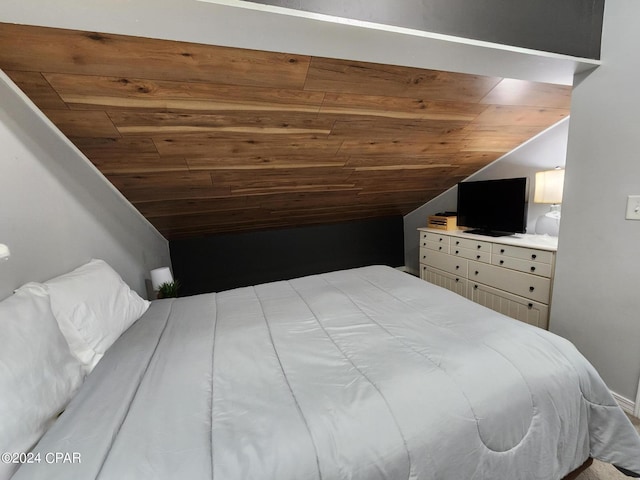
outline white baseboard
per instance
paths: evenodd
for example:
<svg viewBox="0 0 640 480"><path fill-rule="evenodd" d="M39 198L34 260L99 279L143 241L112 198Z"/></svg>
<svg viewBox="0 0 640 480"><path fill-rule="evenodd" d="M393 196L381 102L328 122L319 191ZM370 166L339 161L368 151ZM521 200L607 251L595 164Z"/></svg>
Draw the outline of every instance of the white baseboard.
<svg viewBox="0 0 640 480"><path fill-rule="evenodd" d="M636 409L637 411L635 402L624 397L612 391L611 392L614 398L623 410L627 413L631 415L637 416Z"/></svg>

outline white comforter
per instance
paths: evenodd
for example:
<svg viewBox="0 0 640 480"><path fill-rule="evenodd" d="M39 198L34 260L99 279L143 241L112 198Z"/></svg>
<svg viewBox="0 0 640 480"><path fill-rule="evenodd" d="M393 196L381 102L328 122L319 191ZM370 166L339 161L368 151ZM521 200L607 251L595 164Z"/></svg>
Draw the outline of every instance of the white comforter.
<svg viewBox="0 0 640 480"><path fill-rule="evenodd" d="M566 341L550 333L512 320L435 286L389 268L376 266L332 273L187 298L154 302L148 312L115 343L87 380L81 392L36 448L43 461L20 468L14 480L102 480L363 479L449 479L559 479L592 456L640 473L640 439L591 365ZM82 462L44 462L44 455L51 452L78 453Z"/></svg>

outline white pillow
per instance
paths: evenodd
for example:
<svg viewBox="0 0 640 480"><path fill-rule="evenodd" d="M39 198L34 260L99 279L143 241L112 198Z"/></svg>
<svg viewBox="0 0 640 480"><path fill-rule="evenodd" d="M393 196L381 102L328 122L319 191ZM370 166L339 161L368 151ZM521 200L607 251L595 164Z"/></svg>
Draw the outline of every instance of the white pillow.
<svg viewBox="0 0 640 480"><path fill-rule="evenodd" d="M47 294L43 287L37 284L27 284L10 297L0 303L0 453L13 453L28 452L32 448L79 388L83 379L83 367L71 353L66 341L59 330L52 312ZM20 465L0 462L0 479L8 479Z"/></svg>
<svg viewBox="0 0 640 480"><path fill-rule="evenodd" d="M107 350L131 324L137 320L148 308L150 303L137 295L105 261L95 259L70 272L45 282L51 301L51 306L59 326L68 343L72 353L86 366L87 373L92 370Z"/></svg>

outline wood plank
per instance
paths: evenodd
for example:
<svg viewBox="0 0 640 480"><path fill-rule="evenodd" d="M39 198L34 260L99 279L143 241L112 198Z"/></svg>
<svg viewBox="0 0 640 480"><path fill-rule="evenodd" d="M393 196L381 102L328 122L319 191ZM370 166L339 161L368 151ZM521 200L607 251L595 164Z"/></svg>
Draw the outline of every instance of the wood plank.
<svg viewBox="0 0 640 480"><path fill-rule="evenodd" d="M161 200L166 201L190 199L210 198L220 196L230 196L230 191L228 187L218 186L209 187L201 186L181 186L169 185L161 188L155 187L132 187L125 190L121 190L122 194L133 204L141 202L157 201ZM180 211L175 213L179 215ZM113 176L108 176L109 179Z"/></svg>
<svg viewBox="0 0 640 480"><path fill-rule="evenodd" d="M271 134L293 134L300 133L326 135L330 133L334 122L330 119L319 118L315 113L281 112L256 113L250 112L231 112L223 114L185 113L152 113L132 111L112 111L109 115L119 132L124 135L191 133L210 132L256 133Z"/></svg>
<svg viewBox="0 0 640 480"><path fill-rule="evenodd" d="M0 27L0 65L3 69L65 73L161 79L194 82L202 81L218 83L257 86L302 88L310 60L307 56L242 49L101 33L59 29L3 23Z"/></svg>
<svg viewBox="0 0 640 480"><path fill-rule="evenodd" d="M185 111L204 112L235 111L318 112L323 98L322 93L288 89L253 87L197 82L182 82L147 79L132 76L128 77L118 77L98 75L74 75L51 73L45 73L44 77L65 102L74 108L90 108L103 107L110 110L119 109L145 109L180 112Z"/></svg>
<svg viewBox="0 0 640 480"><path fill-rule="evenodd" d="M112 157L91 157L92 162L104 175L135 174L141 174L159 172L188 172L190 170L185 160L181 158L161 158L157 154L150 156L140 156L135 154L124 156L115 155Z"/></svg>
<svg viewBox="0 0 640 480"><path fill-rule="evenodd" d="M404 209L398 205L392 204L382 204L380 205L355 205L338 207L334 206L329 207L317 206L310 207L306 206L302 207L292 207L284 208L272 213L273 217L317 217L329 215L330 216L357 215L364 213L375 213L380 216L380 212L384 212L384 216L390 213L397 215L401 215Z"/></svg>
<svg viewBox="0 0 640 480"><path fill-rule="evenodd" d="M481 103L489 104L531 106L551 108L570 109L571 95L572 88L569 86L540 83L522 80L510 79L504 79L482 99Z"/></svg>
<svg viewBox="0 0 640 480"><path fill-rule="evenodd" d="M68 109L68 106L66 105L40 72L32 72L5 70L5 72L11 79L30 99L39 109Z"/></svg>
<svg viewBox="0 0 640 480"><path fill-rule="evenodd" d="M388 118L457 121L472 121L488 107L475 103L426 101L419 98L410 98L404 97L326 92L320 113L327 116L336 115L339 119L340 115L381 117Z"/></svg>
<svg viewBox="0 0 640 480"><path fill-rule="evenodd" d="M206 198L163 200L136 202L134 205L146 218L181 215L187 215L199 213L208 213L239 210L248 207L256 207L261 206L248 204L247 197L239 197L217 196L216 197Z"/></svg>
<svg viewBox="0 0 640 480"><path fill-rule="evenodd" d="M512 150L519 145L541 132L543 128L536 126L478 126L472 125L466 128L468 134L464 141L464 147L460 149L463 152L488 152L506 153Z"/></svg>
<svg viewBox="0 0 640 480"><path fill-rule="evenodd" d="M350 155L345 165L357 169L366 169L372 167L384 167L391 166L393 167L405 165L410 168L411 165L428 167L432 165L442 166L471 164L476 165L486 165L498 158L498 154L491 152L454 152L449 154L438 152L427 151L423 153L415 155L408 154L404 155L395 155L391 154L384 156L362 155Z"/></svg>
<svg viewBox="0 0 640 480"><path fill-rule="evenodd" d="M307 155L316 156L335 156L343 140L328 138L310 134L272 135L221 133L219 134L187 134L168 136L157 135L152 138L161 156L198 157L209 158L213 157L256 156L264 155L266 151L271 156L277 157L290 155L301 156Z"/></svg>
<svg viewBox="0 0 640 480"><path fill-rule="evenodd" d="M348 138L357 137L379 137L403 138L408 136L413 137L417 136L421 138L438 137L460 133L470 122L429 120L374 118L366 118L350 116L345 116L335 121L331 135Z"/></svg>
<svg viewBox="0 0 640 480"><path fill-rule="evenodd" d="M103 138L74 137L70 139L90 160L105 175L142 173L188 171L188 167L184 159L177 157L161 158L156 149L152 139L138 137L116 138Z"/></svg>
<svg viewBox="0 0 640 480"><path fill-rule="evenodd" d="M500 78L471 75L406 67L313 57L310 64L305 85L305 90L418 98L429 101L433 100L477 103L494 87L500 82Z"/></svg>
<svg viewBox="0 0 640 480"><path fill-rule="evenodd" d="M121 156L121 157L134 158L138 156L145 158L159 158L158 152L152 139L143 137L109 138L70 137L70 139L85 155L91 159L112 159Z"/></svg>
<svg viewBox="0 0 640 480"><path fill-rule="evenodd" d="M451 163L423 164L408 164L387 165L365 166L355 168L355 172L370 171L387 172L392 174L398 172L399 172L403 175L408 175L410 171L421 171L434 169L451 168L456 168L456 165Z"/></svg>
<svg viewBox="0 0 640 480"><path fill-rule="evenodd" d="M255 205L271 211L278 211L285 207L297 207L304 208L310 206L318 206L322 207L350 205L356 203L358 198L359 189L353 189L313 192L301 192L297 191L291 192L260 194L253 195L246 198L248 205Z"/></svg>
<svg viewBox="0 0 640 480"><path fill-rule="evenodd" d="M356 156L384 157L393 156L401 157L406 156L437 155L456 154L460 149L460 144L468 135L463 132L430 137L416 135L405 137L399 135L394 138L380 138L373 136L362 136L345 139L338 152L343 155Z"/></svg>
<svg viewBox="0 0 640 480"><path fill-rule="evenodd" d="M67 136L72 137L109 138L120 137L120 134L107 114L103 111L88 111L76 112L69 110L55 110L47 109L42 112Z"/></svg>
<svg viewBox="0 0 640 480"><path fill-rule="evenodd" d="M210 173L214 185L229 186L233 195L244 195L266 193L323 191L336 190L348 190L353 189L354 185L350 178L352 171L348 169L337 168L323 168L312 167L303 169L288 169L244 171L231 170L231 171L220 170Z"/></svg>
<svg viewBox="0 0 640 480"><path fill-rule="evenodd" d="M214 186L209 175L203 172L152 172L154 173L111 175L107 177L132 203L160 200L166 200L204 198L209 198L219 196L230 196L230 188L223 186Z"/></svg>
<svg viewBox="0 0 640 480"><path fill-rule="evenodd" d="M347 161L348 157L342 156L333 156L329 155L325 156L310 156L312 155L303 156L294 154L287 156L271 156L267 150L261 155L244 155L236 154L231 157L200 157L188 158L186 161L190 170L194 171L203 170L246 170L269 169L284 169L318 167L343 167Z"/></svg>
<svg viewBox="0 0 640 480"><path fill-rule="evenodd" d="M109 176L109 180L118 188L123 190L147 188L161 188L167 185L175 186L194 187L213 187L211 178L207 173L197 172L198 173L187 172L183 173L165 172L152 172L154 173L125 175L113 175Z"/></svg>
<svg viewBox="0 0 640 480"><path fill-rule="evenodd" d="M569 115L569 109L562 109L542 107L535 107L504 105L491 105L471 123L472 125L489 126L503 125L506 126L516 125L521 126L539 126L545 128L556 123Z"/></svg>
<svg viewBox="0 0 640 480"><path fill-rule="evenodd" d="M442 191L452 186L465 177L460 175L456 166L449 168L436 168L422 171L418 170L404 171L400 170L392 172L386 171L355 171L350 179L355 183L356 187L362 188L362 193L383 192L402 192L408 190L423 190L440 189Z"/></svg>

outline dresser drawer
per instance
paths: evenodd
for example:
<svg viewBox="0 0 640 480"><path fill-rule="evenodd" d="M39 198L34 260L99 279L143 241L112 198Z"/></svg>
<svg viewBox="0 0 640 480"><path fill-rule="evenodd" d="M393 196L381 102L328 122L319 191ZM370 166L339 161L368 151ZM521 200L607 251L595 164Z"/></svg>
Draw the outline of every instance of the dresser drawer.
<svg viewBox="0 0 640 480"><path fill-rule="evenodd" d="M471 239L458 237L451 239L451 245L452 249L459 248L467 249L479 252L480 253L491 253L491 248L492 244L489 242Z"/></svg>
<svg viewBox="0 0 640 480"><path fill-rule="evenodd" d="M495 245L493 252L494 256L502 256L534 261L542 263L553 264L553 252L544 250L533 249L507 245Z"/></svg>
<svg viewBox="0 0 640 480"><path fill-rule="evenodd" d="M552 271L552 265L548 263L542 263L528 260L524 260L519 258L509 257L502 255L493 255L491 263L502 267L545 277L551 277Z"/></svg>
<svg viewBox="0 0 640 480"><path fill-rule="evenodd" d="M491 255L489 250L482 251L480 250L474 250L466 248L451 246L451 255L458 256L464 258L481 262L490 263Z"/></svg>
<svg viewBox="0 0 640 480"><path fill-rule="evenodd" d="M422 279L434 284L452 291L462 296L466 297L468 288L467 287L467 279L449 273L432 267L422 266L421 271L421 277Z"/></svg>
<svg viewBox="0 0 640 480"><path fill-rule="evenodd" d="M427 250L439 252L444 253L449 253L449 245L444 243L440 243L429 241L423 241L420 246L421 254L421 260L422 262L423 255L422 251Z"/></svg>
<svg viewBox="0 0 640 480"><path fill-rule="evenodd" d="M546 304L549 304L550 288L550 279L548 278L507 269L492 265L473 261L469 261L468 272L468 277L471 282L479 282L527 298Z"/></svg>
<svg viewBox="0 0 640 480"><path fill-rule="evenodd" d="M430 267L434 267L441 270L454 274L454 275L466 278L467 276L467 271L468 261L465 259L434 251L426 250L425 251L426 260L421 256L421 262Z"/></svg>
<svg viewBox="0 0 640 480"><path fill-rule="evenodd" d="M545 329L548 327L548 305L505 292L479 283L471 283L469 289L468 298L475 302L523 322Z"/></svg>
<svg viewBox="0 0 640 480"><path fill-rule="evenodd" d="M421 237L421 242L428 241L443 244L449 245L450 241L450 236L436 233L428 232L422 232Z"/></svg>

